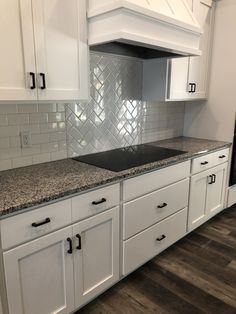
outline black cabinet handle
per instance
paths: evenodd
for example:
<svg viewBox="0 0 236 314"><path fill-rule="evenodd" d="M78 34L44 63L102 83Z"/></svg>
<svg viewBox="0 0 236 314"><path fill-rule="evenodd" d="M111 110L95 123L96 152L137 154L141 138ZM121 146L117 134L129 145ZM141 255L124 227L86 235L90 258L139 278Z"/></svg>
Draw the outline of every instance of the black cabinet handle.
<svg viewBox="0 0 236 314"><path fill-rule="evenodd" d="M40 222L36 223L37 222L32 223L32 227L36 227L36 228L45 224L47 224L51 222L50 218L46 218L46 219Z"/></svg>
<svg viewBox="0 0 236 314"><path fill-rule="evenodd" d="M102 203L106 202L106 198L102 198L102 199L98 201L94 201L93 200L92 205L98 205Z"/></svg>
<svg viewBox="0 0 236 314"><path fill-rule="evenodd" d="M193 83L193 93L197 92L196 91L196 83Z"/></svg>
<svg viewBox="0 0 236 314"><path fill-rule="evenodd" d="M158 205L157 208L163 208L167 206L167 203L163 203L162 205Z"/></svg>
<svg viewBox="0 0 236 314"><path fill-rule="evenodd" d="M212 174L212 184L216 183L216 175L214 174Z"/></svg>
<svg viewBox="0 0 236 314"><path fill-rule="evenodd" d="M209 180L208 184L213 184L213 176L211 175L209 175L210 181Z"/></svg>
<svg viewBox="0 0 236 314"><path fill-rule="evenodd" d="M33 72L28 73L30 74L32 81L32 86L31 84L30 89L32 89L32 90L36 88L36 84L35 73Z"/></svg>
<svg viewBox="0 0 236 314"><path fill-rule="evenodd" d="M221 159L226 158L226 155L222 155L218 157Z"/></svg>
<svg viewBox="0 0 236 314"><path fill-rule="evenodd" d="M42 84L40 88L43 90L46 89L46 82L45 73L41 73L39 74L42 79Z"/></svg>
<svg viewBox="0 0 236 314"><path fill-rule="evenodd" d="M78 247L77 245L76 249L81 250L82 247L81 242L81 235L80 234L76 234L76 238L78 238Z"/></svg>
<svg viewBox="0 0 236 314"><path fill-rule="evenodd" d="M193 93L193 83L189 83L190 89L188 91L189 93Z"/></svg>
<svg viewBox="0 0 236 314"><path fill-rule="evenodd" d="M202 164L200 165L205 165L209 163L210 162L205 161L200 163Z"/></svg>
<svg viewBox="0 0 236 314"><path fill-rule="evenodd" d="M161 237L156 239L156 241L160 242L161 241L167 237L163 234Z"/></svg>
<svg viewBox="0 0 236 314"><path fill-rule="evenodd" d="M67 254L72 254L73 252L72 243L72 239L68 237L67 240L69 244L69 248L67 252L69 253Z"/></svg>

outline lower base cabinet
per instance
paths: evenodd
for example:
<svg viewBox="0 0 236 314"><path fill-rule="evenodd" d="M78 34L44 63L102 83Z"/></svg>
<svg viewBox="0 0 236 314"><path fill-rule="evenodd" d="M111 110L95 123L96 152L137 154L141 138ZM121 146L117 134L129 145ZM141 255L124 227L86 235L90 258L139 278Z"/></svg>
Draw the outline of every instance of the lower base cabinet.
<svg viewBox="0 0 236 314"><path fill-rule="evenodd" d="M9 314L46 314L50 313L61 314L67 314L74 310L74 298L73 255L68 253L69 247L69 243L67 239L71 238L72 232L71 227L69 227L53 233L11 250L3 254L5 272L7 295L8 300Z"/></svg>
<svg viewBox="0 0 236 314"><path fill-rule="evenodd" d="M109 287L117 281L119 277L119 206L78 223L55 232L8 251L3 254L8 302L9 310L9 314L67 314L72 312Z"/></svg>
<svg viewBox="0 0 236 314"><path fill-rule="evenodd" d="M189 210L188 223L188 231L192 231L199 226L216 214L221 211L224 207L224 203L226 188L226 184L227 170L228 162L199 173L192 176L190 186Z"/></svg>

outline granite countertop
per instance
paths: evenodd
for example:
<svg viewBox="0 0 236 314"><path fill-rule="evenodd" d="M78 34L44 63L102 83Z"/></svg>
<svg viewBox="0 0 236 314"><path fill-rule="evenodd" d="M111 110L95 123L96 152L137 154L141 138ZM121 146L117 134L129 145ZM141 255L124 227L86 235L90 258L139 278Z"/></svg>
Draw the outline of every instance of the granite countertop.
<svg viewBox="0 0 236 314"><path fill-rule="evenodd" d="M21 210L28 209L64 197L68 196L106 184L118 182L123 179L171 165L210 152L223 148L230 147L231 143L200 139L181 137L171 139L153 142L152 145L186 151L184 154L159 161L140 166L119 172L114 172L89 165L70 159L67 159L4 171L0 172L0 219L5 218Z"/></svg>

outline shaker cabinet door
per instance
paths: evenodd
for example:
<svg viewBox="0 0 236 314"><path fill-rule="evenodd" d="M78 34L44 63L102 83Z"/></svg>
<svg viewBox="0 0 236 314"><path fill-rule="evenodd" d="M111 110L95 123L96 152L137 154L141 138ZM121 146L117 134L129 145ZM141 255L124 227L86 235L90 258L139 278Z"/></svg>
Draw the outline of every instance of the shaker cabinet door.
<svg viewBox="0 0 236 314"><path fill-rule="evenodd" d="M81 306L113 284L119 279L119 206L78 223L73 226L73 235L76 240L76 244L74 254L75 290L75 302L76 308Z"/></svg>
<svg viewBox="0 0 236 314"><path fill-rule="evenodd" d="M72 0L68 1L62 0L32 0L34 21L36 60L38 76L37 75L38 89L38 94L39 100L63 100L86 99L88 95L88 52L87 43L86 0Z"/></svg>
<svg viewBox="0 0 236 314"><path fill-rule="evenodd" d="M10 101L33 100L37 100L37 90L34 83L36 71L35 64L34 38L33 31L33 24L31 0L0 0L0 29L1 47L0 70L0 101Z"/></svg>
<svg viewBox="0 0 236 314"><path fill-rule="evenodd" d="M74 292L73 269L73 260L72 255L68 253L69 245L67 238L71 238L73 228L69 227L25 244L4 253L3 254L7 294L9 310L9 314L67 314L74 310Z"/></svg>

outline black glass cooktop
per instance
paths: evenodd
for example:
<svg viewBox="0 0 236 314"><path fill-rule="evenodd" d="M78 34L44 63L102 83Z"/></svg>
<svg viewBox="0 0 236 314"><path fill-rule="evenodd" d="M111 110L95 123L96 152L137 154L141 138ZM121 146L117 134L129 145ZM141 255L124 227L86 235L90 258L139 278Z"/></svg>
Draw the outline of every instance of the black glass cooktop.
<svg viewBox="0 0 236 314"><path fill-rule="evenodd" d="M72 159L102 168L116 172L122 171L128 169L139 166L149 163L162 160L168 158L172 157L186 153L187 152L171 149L155 146L148 144L143 144L121 148L98 153L91 154L77 157Z"/></svg>

